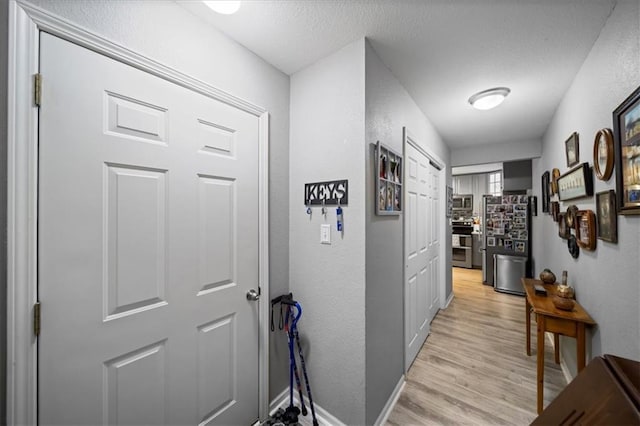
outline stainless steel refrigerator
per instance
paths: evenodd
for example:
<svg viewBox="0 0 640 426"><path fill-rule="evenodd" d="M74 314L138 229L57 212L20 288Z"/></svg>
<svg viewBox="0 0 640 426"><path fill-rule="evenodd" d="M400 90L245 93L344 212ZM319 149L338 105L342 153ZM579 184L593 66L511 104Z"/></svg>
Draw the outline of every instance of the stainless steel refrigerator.
<svg viewBox="0 0 640 426"><path fill-rule="evenodd" d="M530 276L530 259L531 245L529 197L525 195L490 196L486 195L483 198L483 238L484 244L483 267L483 284L492 285L498 291L516 294L525 294L517 276ZM496 261L498 262L500 276L496 278ZM507 255L501 256L496 258L495 255Z"/></svg>

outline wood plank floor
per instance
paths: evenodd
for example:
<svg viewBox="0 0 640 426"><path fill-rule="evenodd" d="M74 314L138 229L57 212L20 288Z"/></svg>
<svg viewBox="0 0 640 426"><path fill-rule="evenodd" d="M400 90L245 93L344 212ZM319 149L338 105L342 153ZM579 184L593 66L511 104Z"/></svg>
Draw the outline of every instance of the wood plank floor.
<svg viewBox="0 0 640 426"><path fill-rule="evenodd" d="M531 423L536 417L536 356L535 323L532 323L532 357L525 355L524 297L495 292L492 287L482 285L482 271L453 268L453 283L454 299L448 308L439 312L431 325L431 333L409 371L405 386L388 420L388 425L465 424L476 425L523 425ZM559 366L554 363L551 345L546 342L545 347L545 407L567 385Z"/></svg>

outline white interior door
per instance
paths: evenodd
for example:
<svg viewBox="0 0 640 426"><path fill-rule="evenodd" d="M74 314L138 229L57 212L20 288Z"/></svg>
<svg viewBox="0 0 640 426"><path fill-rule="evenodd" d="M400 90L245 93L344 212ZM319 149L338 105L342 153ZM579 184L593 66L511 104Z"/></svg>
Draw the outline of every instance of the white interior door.
<svg viewBox="0 0 640 426"><path fill-rule="evenodd" d="M43 323L39 343L39 415L41 424L245 424L258 420L258 303L246 300L247 290L258 287L258 118L233 107L55 37L41 33L42 106L40 113L39 249L39 298L42 304Z"/></svg>
<svg viewBox="0 0 640 426"><path fill-rule="evenodd" d="M430 222L431 212L429 162L427 158L410 144L405 143L405 248L404 252L405 260L404 296L405 300L405 368L408 369L420 350L429 333L429 305L432 298L430 292L432 276L431 265L428 252L431 239L429 234L433 232Z"/></svg>
<svg viewBox="0 0 640 426"><path fill-rule="evenodd" d="M440 226L442 214L440 204L440 172L423 152L415 147L416 143L405 130L404 140L405 152L405 242L404 254L405 258L405 369L408 370L428 336L431 322L440 308L441 263L440 258Z"/></svg>
<svg viewBox="0 0 640 426"><path fill-rule="evenodd" d="M427 284L429 288L427 292L429 295L428 318L429 323L433 320L440 308L440 283L442 278L440 275L440 235L441 231L440 226L441 222L440 218L442 214L439 192L440 185L439 170L435 168L430 161L428 166L429 182L428 196L429 200L429 211L426 220L431 230L428 234L429 240L427 254L431 276Z"/></svg>

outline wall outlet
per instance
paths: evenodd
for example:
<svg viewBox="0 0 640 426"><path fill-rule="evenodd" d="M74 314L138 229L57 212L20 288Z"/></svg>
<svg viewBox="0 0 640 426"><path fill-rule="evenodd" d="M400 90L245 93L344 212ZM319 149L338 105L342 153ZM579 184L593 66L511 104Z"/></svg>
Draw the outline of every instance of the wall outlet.
<svg viewBox="0 0 640 426"><path fill-rule="evenodd" d="M329 224L321 224L320 233L320 243L323 244L331 244L331 225Z"/></svg>

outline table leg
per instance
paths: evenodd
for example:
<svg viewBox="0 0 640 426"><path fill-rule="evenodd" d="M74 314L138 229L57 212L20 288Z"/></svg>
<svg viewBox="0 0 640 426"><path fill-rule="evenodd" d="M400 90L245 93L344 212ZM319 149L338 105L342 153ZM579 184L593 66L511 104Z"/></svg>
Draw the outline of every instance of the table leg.
<svg viewBox="0 0 640 426"><path fill-rule="evenodd" d="M556 333L554 333L554 360L556 364L559 364L560 363L559 354L559 335Z"/></svg>
<svg viewBox="0 0 640 426"><path fill-rule="evenodd" d="M538 315L537 318L537 413L540 414L543 410L543 399L544 377L544 345L545 323L545 317L542 315Z"/></svg>
<svg viewBox="0 0 640 426"><path fill-rule="evenodd" d="M585 334L585 324L581 322L577 323L577 365L578 373L584 369L586 362Z"/></svg>
<svg viewBox="0 0 640 426"><path fill-rule="evenodd" d="M531 332L530 317L531 305L527 297L525 297L525 316L526 338L526 352L527 356L530 356L531 354L530 336Z"/></svg>

